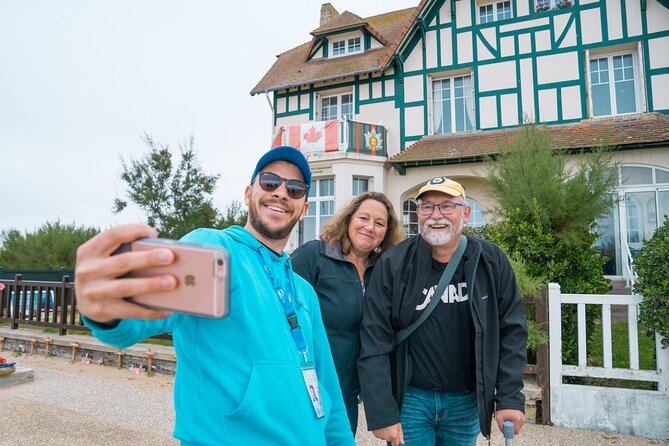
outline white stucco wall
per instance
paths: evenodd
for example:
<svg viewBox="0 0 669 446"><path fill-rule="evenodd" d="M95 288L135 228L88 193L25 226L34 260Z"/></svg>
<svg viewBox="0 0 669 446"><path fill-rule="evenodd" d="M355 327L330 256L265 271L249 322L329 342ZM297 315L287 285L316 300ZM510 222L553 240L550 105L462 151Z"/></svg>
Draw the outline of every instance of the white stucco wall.
<svg viewBox="0 0 669 446"><path fill-rule="evenodd" d="M580 78L578 59L578 51L565 53L548 55L537 58L537 78L539 85L543 84L571 80L576 80Z"/></svg>
<svg viewBox="0 0 669 446"><path fill-rule="evenodd" d="M517 84L517 80L516 65L515 61L504 62L482 65L478 69L479 90L483 92L501 89L515 88Z"/></svg>
<svg viewBox="0 0 669 446"><path fill-rule="evenodd" d="M581 11L581 23L588 24L587 26L581 26L582 34L582 43L587 44L601 42L602 38L602 31L601 26L600 13L598 9L592 9L588 10Z"/></svg>
<svg viewBox="0 0 669 446"><path fill-rule="evenodd" d="M656 109L669 109L669 88L666 86L669 86L669 74L658 75L652 76L651 80L653 87L653 104Z"/></svg>
<svg viewBox="0 0 669 446"><path fill-rule="evenodd" d="M458 58L457 62L461 64L465 63L469 63L473 61L473 36L471 32L463 32L458 34L457 40ZM457 2L457 4L464 3L466 2Z"/></svg>
<svg viewBox="0 0 669 446"><path fill-rule="evenodd" d="M441 29L440 32L440 37L441 45L440 49L441 53L441 59L442 65L447 66L451 65L453 62L452 39L452 31L449 29Z"/></svg>
<svg viewBox="0 0 669 446"><path fill-rule="evenodd" d="M620 1L606 1L606 18L608 25L608 35L609 39L618 39L623 37L622 22L622 16L621 5Z"/></svg>
<svg viewBox="0 0 669 446"><path fill-rule="evenodd" d="M651 69L669 67L669 37L663 37L661 38L649 39L648 43L649 47L649 61Z"/></svg>
<svg viewBox="0 0 669 446"><path fill-rule="evenodd" d="M410 102L421 101L424 99L423 80L423 75L405 76L404 83L404 102Z"/></svg>
<svg viewBox="0 0 669 446"><path fill-rule="evenodd" d="M426 68L429 69L437 67L437 31L427 31L425 40L426 46Z"/></svg>
<svg viewBox="0 0 669 446"><path fill-rule="evenodd" d="M667 30L669 23L669 9L663 6L656 0L647 0L647 22L648 32L651 33Z"/></svg>
<svg viewBox="0 0 669 446"><path fill-rule="evenodd" d="M424 106L417 106L415 107L410 107L405 109L405 131L407 136L420 135L424 135Z"/></svg>
<svg viewBox="0 0 669 446"><path fill-rule="evenodd" d="M422 70L423 66L423 62L421 45L416 45L405 61L404 64L404 71L409 72L418 70Z"/></svg>

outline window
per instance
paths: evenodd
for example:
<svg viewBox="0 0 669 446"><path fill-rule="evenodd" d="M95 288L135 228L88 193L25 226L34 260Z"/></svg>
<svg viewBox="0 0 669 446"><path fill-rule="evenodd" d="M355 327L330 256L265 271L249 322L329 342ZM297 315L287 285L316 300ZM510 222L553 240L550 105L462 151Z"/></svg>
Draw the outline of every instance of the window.
<svg viewBox="0 0 669 446"><path fill-rule="evenodd" d="M481 206L474 200L470 198L466 199L468 205L470 205L472 210L471 209L470 217L469 221L466 226L469 227L479 227L484 226L485 222L484 219L484 215L482 211Z"/></svg>
<svg viewBox="0 0 669 446"><path fill-rule="evenodd" d="M343 39L342 41L338 41L334 42L333 43L332 55L335 56L342 55L346 53L346 43Z"/></svg>
<svg viewBox="0 0 669 446"><path fill-rule="evenodd" d="M309 207L307 213L301 225L300 244L318 238L321 228L331 219L334 214L335 203L334 198L334 179L320 179L312 182L312 186L309 191L309 199L308 197Z"/></svg>
<svg viewBox="0 0 669 446"><path fill-rule="evenodd" d="M416 211L417 207L414 200L405 200L403 203L403 209L402 220L405 233L407 238L414 235L418 234L419 230L418 219Z"/></svg>
<svg viewBox="0 0 669 446"><path fill-rule="evenodd" d="M361 37L357 37L355 38L348 39L348 53L353 53L362 51L361 50Z"/></svg>
<svg viewBox="0 0 669 446"><path fill-rule="evenodd" d="M494 21L494 13L493 8L494 8L493 4L488 4L490 5L484 5L479 7L480 17L480 23L483 24L488 23Z"/></svg>
<svg viewBox="0 0 669 446"><path fill-rule="evenodd" d="M362 43L361 37L353 37L332 42L332 51L331 53L333 57L338 56L360 52L362 51Z"/></svg>
<svg viewBox="0 0 669 446"><path fill-rule="evenodd" d="M442 134L468 131L474 129L473 93L471 79L471 75L433 80L432 83L433 129L435 134Z"/></svg>
<svg viewBox="0 0 669 446"><path fill-rule="evenodd" d="M353 177L352 192L352 196L357 196L369 190L369 179L367 178Z"/></svg>
<svg viewBox="0 0 669 446"><path fill-rule="evenodd" d="M538 12L548 11L556 9L561 9L568 8L573 6L573 0L535 0L535 11Z"/></svg>
<svg viewBox="0 0 669 446"><path fill-rule="evenodd" d="M352 93L329 96L321 98L321 120L324 121L335 119L337 119L341 116L345 116L349 119L353 119L353 97Z"/></svg>
<svg viewBox="0 0 669 446"><path fill-rule="evenodd" d="M505 1L488 4L479 6L479 23L483 24L512 18L511 2L510 1Z"/></svg>
<svg viewBox="0 0 669 446"><path fill-rule="evenodd" d="M621 54L602 57L594 57L590 59L590 95L592 116L608 116L638 112L637 99L637 83L635 73L635 58L633 54Z"/></svg>
<svg viewBox="0 0 669 446"><path fill-rule="evenodd" d="M498 21L512 18L511 2L510 1L506 1L504 2L500 2L496 4L497 10L497 19Z"/></svg>

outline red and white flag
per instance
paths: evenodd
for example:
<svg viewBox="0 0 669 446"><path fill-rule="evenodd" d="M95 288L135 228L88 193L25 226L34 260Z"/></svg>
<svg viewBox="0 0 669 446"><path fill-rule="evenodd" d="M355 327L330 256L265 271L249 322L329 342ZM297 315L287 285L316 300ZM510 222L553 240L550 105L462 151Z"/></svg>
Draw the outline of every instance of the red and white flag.
<svg viewBox="0 0 669 446"><path fill-rule="evenodd" d="M300 150L305 154L317 152L325 152L338 151L338 120L330 120L328 121L311 122L288 127L288 144Z"/></svg>

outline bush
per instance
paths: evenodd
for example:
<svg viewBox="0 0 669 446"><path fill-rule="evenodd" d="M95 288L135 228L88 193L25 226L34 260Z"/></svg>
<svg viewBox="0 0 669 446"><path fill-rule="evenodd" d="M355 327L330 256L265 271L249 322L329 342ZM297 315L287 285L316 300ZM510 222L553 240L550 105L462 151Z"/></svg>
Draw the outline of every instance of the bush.
<svg viewBox="0 0 669 446"><path fill-rule="evenodd" d="M526 265L521 261L508 257L514 271L520 295L524 297L530 297L539 298L539 294L538 287L542 282L528 274ZM537 348L548 343L548 333L537 324L532 315L528 313L528 336L527 347L530 352L535 352ZM465 235L483 239L499 244L491 238L491 233L495 232L494 225L485 225L485 226L474 228L469 227L465 228Z"/></svg>
<svg viewBox="0 0 669 446"><path fill-rule="evenodd" d="M639 277L634 289L635 292L644 296L640 309L639 321L649 335L654 332L662 336L662 348L669 348L669 219L665 219L664 223L653 235L638 252L634 259L634 264Z"/></svg>
<svg viewBox="0 0 669 446"><path fill-rule="evenodd" d="M87 228L73 224L64 225L57 221L53 223L48 222L32 233L23 233L16 229L0 232L0 267L11 269L45 269L74 268L76 250L78 246L98 233L99 229L91 227Z"/></svg>

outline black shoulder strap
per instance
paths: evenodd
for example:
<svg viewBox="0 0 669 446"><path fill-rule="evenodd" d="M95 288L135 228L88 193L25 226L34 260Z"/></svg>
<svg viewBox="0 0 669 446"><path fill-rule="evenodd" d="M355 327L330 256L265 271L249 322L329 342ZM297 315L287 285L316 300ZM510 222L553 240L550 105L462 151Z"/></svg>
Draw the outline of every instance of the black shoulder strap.
<svg viewBox="0 0 669 446"><path fill-rule="evenodd" d="M431 301L416 321L412 324L398 331L395 336L395 347L407 338L427 319L438 303L446 288L449 284L461 259L467 243L467 236L461 235L457 248L447 265L440 279L436 290Z"/></svg>

